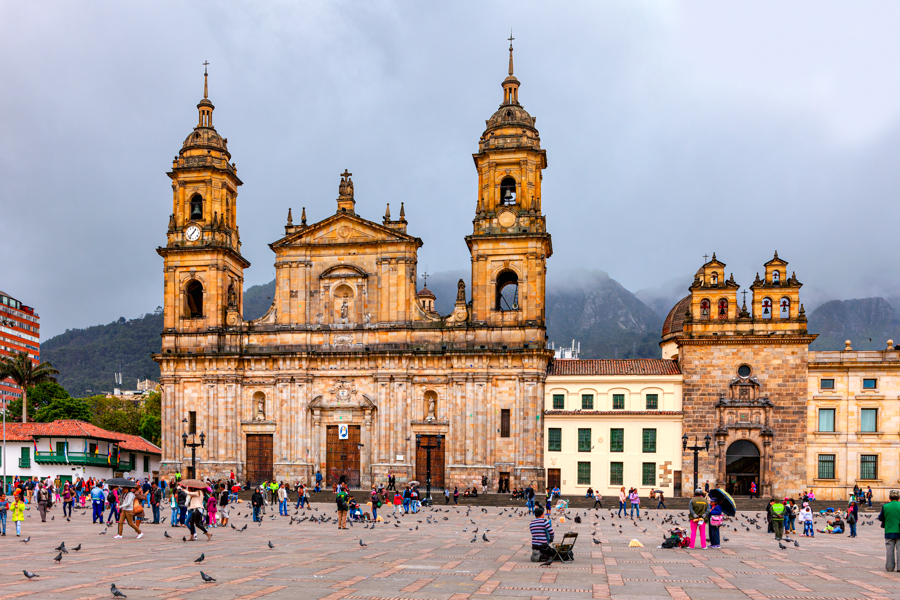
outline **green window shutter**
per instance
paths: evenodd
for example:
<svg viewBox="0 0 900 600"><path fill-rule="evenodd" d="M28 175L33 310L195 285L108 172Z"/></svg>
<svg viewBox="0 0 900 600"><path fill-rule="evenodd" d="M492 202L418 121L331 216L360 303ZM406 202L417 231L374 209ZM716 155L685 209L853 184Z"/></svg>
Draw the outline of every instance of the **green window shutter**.
<svg viewBox="0 0 900 600"><path fill-rule="evenodd" d="M610 485L617 486L623 485L623 462L610 462Z"/></svg>
<svg viewBox="0 0 900 600"><path fill-rule="evenodd" d="M593 410L594 406L594 398L593 394L582 394L582 410Z"/></svg>
<svg viewBox="0 0 900 600"><path fill-rule="evenodd" d="M143 471L145 472L149 472L150 470L150 464L149 457L145 455L143 458Z"/></svg>
<svg viewBox="0 0 900 600"><path fill-rule="evenodd" d="M64 454L65 450L65 442L61 442L57 441L56 444L56 453L59 454Z"/></svg>
<svg viewBox="0 0 900 600"><path fill-rule="evenodd" d="M613 410L624 410L625 406L625 399L624 394L613 394Z"/></svg>
<svg viewBox="0 0 900 600"><path fill-rule="evenodd" d="M548 451L555 452L561 452L561 428L548 428Z"/></svg>
<svg viewBox="0 0 900 600"><path fill-rule="evenodd" d="M654 427L650 429L643 429L643 444L642 451L645 453L656 453L656 437L657 431Z"/></svg>
<svg viewBox="0 0 900 600"><path fill-rule="evenodd" d="M553 410L565 410L565 394L553 394Z"/></svg>
<svg viewBox="0 0 900 600"><path fill-rule="evenodd" d="M610 429L610 452L624 452L624 429L620 428L616 429Z"/></svg>
<svg viewBox="0 0 900 600"><path fill-rule="evenodd" d="M642 486L656 486L656 463L642 463Z"/></svg>
<svg viewBox="0 0 900 600"><path fill-rule="evenodd" d="M658 405L658 394L646 394L646 410L658 410L659 406Z"/></svg>
<svg viewBox="0 0 900 600"><path fill-rule="evenodd" d="M587 428L578 428L578 452L591 452L591 429Z"/></svg>
<svg viewBox="0 0 900 600"><path fill-rule="evenodd" d="M577 462L577 485L590 485L591 481L591 462Z"/></svg>

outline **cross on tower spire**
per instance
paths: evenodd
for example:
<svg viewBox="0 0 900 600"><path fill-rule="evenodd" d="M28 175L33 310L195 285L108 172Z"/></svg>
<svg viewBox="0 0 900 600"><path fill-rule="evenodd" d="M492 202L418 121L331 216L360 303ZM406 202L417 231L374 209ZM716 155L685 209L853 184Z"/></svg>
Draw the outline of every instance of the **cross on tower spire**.
<svg viewBox="0 0 900 600"><path fill-rule="evenodd" d="M208 61L204 61L203 65L204 67L204 99L208 99L208 70L207 68L210 63Z"/></svg>
<svg viewBox="0 0 900 600"><path fill-rule="evenodd" d="M429 275L427 274L427 270L425 273L424 271L422 276L423 280L423 287L427 287L427 278Z"/></svg>
<svg viewBox="0 0 900 600"><path fill-rule="evenodd" d="M515 39L512 34L512 27L511 29L510 36L508 39L510 43L509 50L510 55L509 60L509 66L508 73L511 77L514 73L513 62L513 46L512 41Z"/></svg>
<svg viewBox="0 0 900 600"><path fill-rule="evenodd" d="M706 264L708 262L709 256L708 254L704 254L703 256L704 260L704 264Z"/></svg>

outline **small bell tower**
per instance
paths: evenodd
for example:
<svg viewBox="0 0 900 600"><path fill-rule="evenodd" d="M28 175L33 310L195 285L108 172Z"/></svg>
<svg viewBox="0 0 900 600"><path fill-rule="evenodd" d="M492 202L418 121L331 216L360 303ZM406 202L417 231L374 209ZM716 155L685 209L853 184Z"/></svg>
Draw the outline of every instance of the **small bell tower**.
<svg viewBox="0 0 900 600"><path fill-rule="evenodd" d="M164 258L165 286L164 327L167 332L197 332L226 326L226 312L240 314L242 301L243 269L250 265L241 255L236 211L238 188L242 184L227 147L227 139L220 136L213 126L214 105L208 98L208 62L204 62L204 94L198 105L198 122L183 144L168 175L172 181L173 209L169 219L166 245L156 250Z"/></svg>
<svg viewBox="0 0 900 600"><path fill-rule="evenodd" d="M494 326L531 324L543 326L545 315L544 305L546 260L552 253L552 244L541 209L541 191L542 171L547 165L546 151L541 148L539 133L535 126L536 120L519 103L519 80L514 76L512 33L510 37L508 76L502 81L503 99L499 108L486 122L486 128L479 141L479 150L473 157L478 174L478 193L473 234L466 238L472 257L472 296L474 321Z"/></svg>

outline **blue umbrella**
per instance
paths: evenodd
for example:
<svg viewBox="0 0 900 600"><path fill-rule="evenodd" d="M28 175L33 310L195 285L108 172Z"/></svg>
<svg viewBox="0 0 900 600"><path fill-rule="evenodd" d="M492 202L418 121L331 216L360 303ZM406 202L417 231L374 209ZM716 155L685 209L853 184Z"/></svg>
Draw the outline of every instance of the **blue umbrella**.
<svg viewBox="0 0 900 600"><path fill-rule="evenodd" d="M736 510L736 505L734 500L730 494L719 488L711 489L708 494L710 498L715 500L721 506L723 513L729 516L735 516Z"/></svg>

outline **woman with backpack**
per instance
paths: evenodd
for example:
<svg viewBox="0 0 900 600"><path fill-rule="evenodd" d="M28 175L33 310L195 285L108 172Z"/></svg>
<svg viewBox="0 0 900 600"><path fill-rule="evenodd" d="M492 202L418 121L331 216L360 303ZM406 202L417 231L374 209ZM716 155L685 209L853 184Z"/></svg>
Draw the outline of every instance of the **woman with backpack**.
<svg viewBox="0 0 900 600"><path fill-rule="evenodd" d="M706 538L705 525L710 513L709 504L703 490L698 488L689 504L689 508L691 527L690 544L689 546L692 550L695 546L695 542L697 531L699 528L701 549L706 549Z"/></svg>
<svg viewBox="0 0 900 600"><path fill-rule="evenodd" d="M710 499L709 526L709 530L710 548L720 548L720 528L724 521L724 514L722 509L716 499Z"/></svg>

